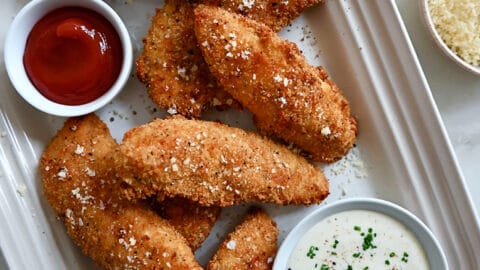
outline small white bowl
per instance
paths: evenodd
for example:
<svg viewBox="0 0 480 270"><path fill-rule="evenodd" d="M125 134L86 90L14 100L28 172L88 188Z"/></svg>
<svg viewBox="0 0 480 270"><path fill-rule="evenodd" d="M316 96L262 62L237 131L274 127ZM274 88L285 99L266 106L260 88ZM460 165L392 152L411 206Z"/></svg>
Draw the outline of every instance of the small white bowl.
<svg viewBox="0 0 480 270"><path fill-rule="evenodd" d="M476 75L480 75L480 66L476 66L469 63L460 57L447 46L437 31L431 17L430 12L428 5L428 0L419 1L420 6L420 10L421 10L424 23L433 40L445 55L461 67L466 70Z"/></svg>
<svg viewBox="0 0 480 270"><path fill-rule="evenodd" d="M273 270L285 270L291 254L304 234L315 225L324 219L334 214L346 211L355 210L367 210L383 214L391 217L403 224L408 229L412 232L422 246L424 250L431 269L440 270L448 270L448 266L446 258L438 242L430 230L415 216L403 208L390 202L378 199L370 198L353 198L351 199L345 199L319 208L308 215L295 226L282 243L279 249L273 266Z"/></svg>
<svg viewBox="0 0 480 270"><path fill-rule="evenodd" d="M128 31L117 13L107 4L100 0L33 0L23 7L12 22L6 37L4 52L4 56L7 73L13 85L17 91L26 101L39 110L54 115L67 117L83 115L95 111L110 102L122 89L128 80L131 72L133 61L133 56L131 40ZM123 47L123 61L121 70L117 79L110 89L102 96L88 103L80 105L65 105L54 102L43 96L35 87L29 79L23 64L23 58L26 42L30 32L34 25L44 16L48 13L59 8L69 6L83 7L95 11L107 19L113 26L119 35L121 43Z"/></svg>

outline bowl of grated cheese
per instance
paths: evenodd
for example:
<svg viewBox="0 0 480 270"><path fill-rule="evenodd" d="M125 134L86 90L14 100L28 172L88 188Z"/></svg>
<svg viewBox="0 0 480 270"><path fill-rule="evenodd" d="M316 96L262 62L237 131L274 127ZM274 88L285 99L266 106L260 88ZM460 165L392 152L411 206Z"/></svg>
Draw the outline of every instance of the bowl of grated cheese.
<svg viewBox="0 0 480 270"><path fill-rule="evenodd" d="M425 24L433 39L438 46L444 53L449 58L466 70L480 76L480 0L457 0L453 1L447 0L424 0L420 2Z"/></svg>

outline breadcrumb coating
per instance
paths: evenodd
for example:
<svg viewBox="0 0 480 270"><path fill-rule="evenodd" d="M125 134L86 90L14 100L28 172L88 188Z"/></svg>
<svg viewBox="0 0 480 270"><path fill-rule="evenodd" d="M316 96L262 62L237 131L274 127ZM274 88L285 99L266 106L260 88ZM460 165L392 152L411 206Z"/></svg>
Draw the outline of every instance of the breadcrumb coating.
<svg viewBox="0 0 480 270"><path fill-rule="evenodd" d="M248 270L252 269L259 270L265 270L272 269L273 263L277 250L277 246L278 230L274 221L261 209L252 209L246 216L241 224L237 226L233 232L229 234L225 240L221 243L212 259L208 262L207 270L221 270L225 269Z"/></svg>
<svg viewBox="0 0 480 270"><path fill-rule="evenodd" d="M355 142L357 130L356 121L351 115L349 104L335 83L327 79L325 71L309 65L295 44L281 38L265 25L217 7L199 5L195 10L195 30L198 42L207 45L201 47L204 58L209 65L210 70L224 88L229 93L254 115L256 125L263 134L291 143L305 152L315 161L328 162L336 161L345 155Z"/></svg>
<svg viewBox="0 0 480 270"><path fill-rule="evenodd" d="M131 187L124 193L131 199L155 196L182 197L206 206L214 205L225 206L251 201L265 202L279 204L303 204L307 205L321 202L329 193L328 182L319 168L310 164L303 158L293 153L285 147L263 138L256 134L214 122L187 119L178 117L163 120L157 119L145 125L133 128L126 133L120 146L121 155L117 155L119 176Z"/></svg>
<svg viewBox="0 0 480 270"><path fill-rule="evenodd" d="M200 47L205 45L197 42L194 31L194 15L193 10L196 5L204 3L209 5L220 6L233 12L237 12L252 19L263 22L276 31L280 30L307 8L321 2L321 0L290 0L286 1L266 0L166 0L164 5L153 17L147 34L143 41L145 47L136 62L137 75L140 80L147 85L149 95L159 107L167 110L172 114L180 114L190 118L198 118L204 110L214 106L218 109L235 108L240 109L241 105L217 83L216 79L211 74L201 54Z"/></svg>
<svg viewBox="0 0 480 270"><path fill-rule="evenodd" d="M143 41L144 45L142 53L136 62L137 75L141 82L145 83L150 97L159 107L165 109L172 114L179 114L189 117L198 118L205 109L214 106L222 109L232 106L236 108L240 108L237 102L217 84L216 80L210 73L202 55L194 33L194 17L192 4L184 0L167 0L162 8L158 9L152 20L148 33Z"/></svg>
<svg viewBox="0 0 480 270"><path fill-rule="evenodd" d="M83 253L91 257L97 264L105 269L202 269L196 261L192 251L181 234L177 232L169 222L161 218L144 203L126 201L120 195L120 184L115 175L113 153L117 147L106 126L94 114L81 117L68 119L44 151L40 161L43 189L47 200L66 226L67 232L74 242L81 248Z"/></svg>
<svg viewBox="0 0 480 270"><path fill-rule="evenodd" d="M248 18L262 23L266 25L276 32L280 30L301 14L304 10L310 7L323 2L323 0L243 0L198 0L197 3L212 6L220 7L230 12L237 13Z"/></svg>
<svg viewBox="0 0 480 270"><path fill-rule="evenodd" d="M220 207L213 206L209 207L201 206L191 201L180 198L175 198L171 199L167 199L160 202L156 200L153 201L153 207L161 217L165 219L181 234L185 237L187 243L194 251L199 248L204 241L208 236L211 230L219 216L221 211Z"/></svg>

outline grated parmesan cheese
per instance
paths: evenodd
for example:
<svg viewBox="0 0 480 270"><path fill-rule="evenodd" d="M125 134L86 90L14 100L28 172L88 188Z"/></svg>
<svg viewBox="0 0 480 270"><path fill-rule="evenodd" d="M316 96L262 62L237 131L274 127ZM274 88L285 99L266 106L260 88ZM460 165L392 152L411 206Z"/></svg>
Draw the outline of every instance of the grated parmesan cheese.
<svg viewBox="0 0 480 270"><path fill-rule="evenodd" d="M167 110L167 114L168 113L171 115L177 114L177 111L175 103L174 105Z"/></svg>
<svg viewBox="0 0 480 270"><path fill-rule="evenodd" d="M230 250L234 250L236 246L236 242L235 240L231 240L226 244L226 248Z"/></svg>
<svg viewBox="0 0 480 270"><path fill-rule="evenodd" d="M75 154L80 155L83 153L85 148L82 146L78 144L77 144L75 152Z"/></svg>
<svg viewBox="0 0 480 270"><path fill-rule="evenodd" d="M476 0L457 0L453 1L447 0L428 0L428 6L432 20L437 32L448 47L461 58L474 65L480 65L480 1Z"/></svg>
<svg viewBox="0 0 480 270"><path fill-rule="evenodd" d="M330 135L331 133L331 131L329 127L327 126L328 127L323 127L321 130L321 134L325 136Z"/></svg>

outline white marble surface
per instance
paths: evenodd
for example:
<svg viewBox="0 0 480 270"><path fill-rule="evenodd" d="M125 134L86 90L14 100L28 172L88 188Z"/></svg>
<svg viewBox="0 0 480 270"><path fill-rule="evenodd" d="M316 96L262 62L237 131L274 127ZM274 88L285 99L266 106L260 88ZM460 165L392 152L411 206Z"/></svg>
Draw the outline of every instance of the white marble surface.
<svg viewBox="0 0 480 270"><path fill-rule="evenodd" d="M459 163L478 214L480 210L480 165L480 77L467 72L446 57L433 41L424 26L419 4L420 0L396 0L399 9L427 79L445 125Z"/></svg>

